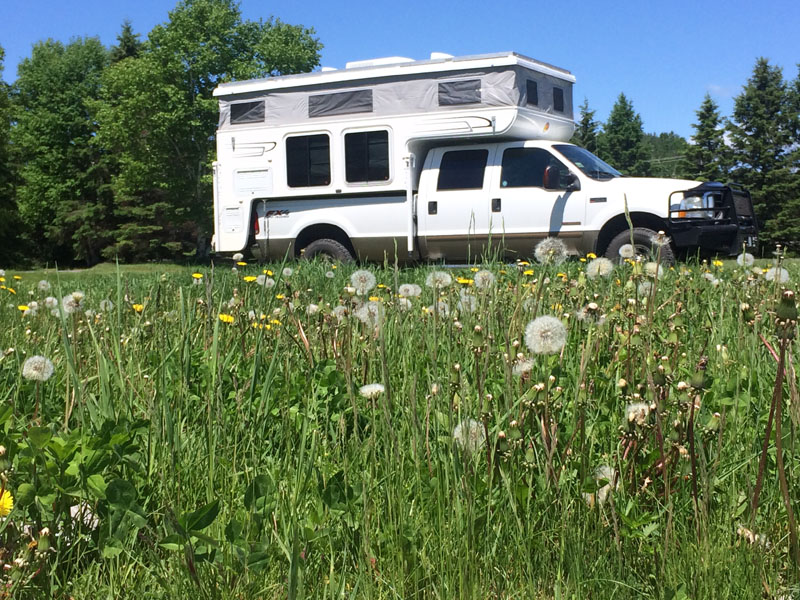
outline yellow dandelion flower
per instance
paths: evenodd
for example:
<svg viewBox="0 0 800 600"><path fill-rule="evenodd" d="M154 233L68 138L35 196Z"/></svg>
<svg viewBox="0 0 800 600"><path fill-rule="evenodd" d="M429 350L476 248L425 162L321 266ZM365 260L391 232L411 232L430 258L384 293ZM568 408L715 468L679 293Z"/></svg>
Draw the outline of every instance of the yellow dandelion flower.
<svg viewBox="0 0 800 600"><path fill-rule="evenodd" d="M28 311L30 309L28 305L18 305L17 307L19 311L24 312Z"/></svg>
<svg viewBox="0 0 800 600"><path fill-rule="evenodd" d="M236 264L239 266L247 266L248 263L247 262L239 261Z"/></svg>
<svg viewBox="0 0 800 600"><path fill-rule="evenodd" d="M282 294L277 294L275 297L276 299L281 300L285 298L286 297Z"/></svg>
<svg viewBox="0 0 800 600"><path fill-rule="evenodd" d="M595 253L589 252L591 253L587 253L586 258L589 259L593 259L597 258L597 255Z"/></svg>
<svg viewBox="0 0 800 600"><path fill-rule="evenodd" d="M337 265L332 265L331 267L332 269L336 269L337 267Z"/></svg>
<svg viewBox="0 0 800 600"><path fill-rule="evenodd" d="M534 274L534 271L529 269L530 270L525 270L522 275L531 276Z"/></svg>
<svg viewBox="0 0 800 600"><path fill-rule="evenodd" d="M192 276L195 279L201 279L203 278L203 274L201 273L193 273Z"/></svg>
<svg viewBox="0 0 800 600"><path fill-rule="evenodd" d="M220 314L219 315L219 319L224 323L233 323L235 320L233 316L229 314L226 314L222 313Z"/></svg>
<svg viewBox="0 0 800 600"><path fill-rule="evenodd" d="M269 276L273 276L273 272L272 271L268 269L265 269L261 272L264 274Z"/></svg>
<svg viewBox="0 0 800 600"><path fill-rule="evenodd" d="M257 277L255 276L246 276L242 279L246 282L251 282L256 281Z"/></svg>
<svg viewBox="0 0 800 600"><path fill-rule="evenodd" d="M271 321L270 319L270 323L276 325L280 325L281 323L280 321L276 319L272 319Z"/></svg>
<svg viewBox="0 0 800 600"><path fill-rule="evenodd" d="M474 282L474 280L469 278L461 277L460 276L456 279L459 284L468 285L472 285Z"/></svg>
<svg viewBox="0 0 800 600"><path fill-rule="evenodd" d="M5 517L12 511L14 504L14 500L13 496L9 490L3 490L2 495L0 495L0 517Z"/></svg>
<svg viewBox="0 0 800 600"><path fill-rule="evenodd" d="M582 257L578 259L580 260L578 261L582 262L586 262L587 259L584 257Z"/></svg>
<svg viewBox="0 0 800 600"><path fill-rule="evenodd" d="M140 313L143 311L144 305L142 304L133 304L132 307L135 312Z"/></svg>
<svg viewBox="0 0 800 600"><path fill-rule="evenodd" d="M16 291L12 288L10 287L6 287L7 291L15 295L16 295Z"/></svg>
<svg viewBox="0 0 800 600"><path fill-rule="evenodd" d="M720 267L724 265L723 261L716 259L718 260L714 260L712 264L716 267Z"/></svg>
<svg viewBox="0 0 800 600"><path fill-rule="evenodd" d="M504 275L506 274L506 270L500 270L499 273Z"/></svg>
<svg viewBox="0 0 800 600"><path fill-rule="evenodd" d="M369 301L373 301L378 302L382 301L382 298L377 296L370 296L369 299Z"/></svg>
<svg viewBox="0 0 800 600"><path fill-rule="evenodd" d="M469 269L471 270L470 271L474 273L479 271L479 268L477 267L473 267Z"/></svg>
<svg viewBox="0 0 800 600"><path fill-rule="evenodd" d="M15 280L21 280L22 278L22 276L18 275L14 275L13 278Z"/></svg>
<svg viewBox="0 0 800 600"><path fill-rule="evenodd" d="M5 282L5 280L6 282L5 277L1 277L0 275L0 282Z"/></svg>
<svg viewBox="0 0 800 600"><path fill-rule="evenodd" d="M381 289L386 288L386 285L384 284L379 284L378 283L377 288Z"/></svg>
<svg viewBox="0 0 800 600"><path fill-rule="evenodd" d="M516 263L520 266L527 266L531 264L527 261L519 261Z"/></svg>

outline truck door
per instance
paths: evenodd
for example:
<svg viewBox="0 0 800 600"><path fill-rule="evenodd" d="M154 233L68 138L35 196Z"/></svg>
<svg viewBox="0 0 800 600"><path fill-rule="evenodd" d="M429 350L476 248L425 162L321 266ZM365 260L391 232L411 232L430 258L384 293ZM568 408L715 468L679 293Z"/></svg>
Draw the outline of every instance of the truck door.
<svg viewBox="0 0 800 600"><path fill-rule="evenodd" d="M526 147L521 144L508 144L497 148L496 162L500 163L491 186L491 212L490 219L492 234L497 240L502 236L507 258L512 259L530 257L536 244L541 239L549 236L560 237L572 251L580 252L585 225L585 195L579 191L567 191L569 168L546 148Z"/></svg>
<svg viewBox="0 0 800 600"><path fill-rule="evenodd" d="M489 242L489 208L488 192L495 150L495 146L481 147L440 148L432 150L421 178L417 209L422 254L431 260L468 261L480 259Z"/></svg>

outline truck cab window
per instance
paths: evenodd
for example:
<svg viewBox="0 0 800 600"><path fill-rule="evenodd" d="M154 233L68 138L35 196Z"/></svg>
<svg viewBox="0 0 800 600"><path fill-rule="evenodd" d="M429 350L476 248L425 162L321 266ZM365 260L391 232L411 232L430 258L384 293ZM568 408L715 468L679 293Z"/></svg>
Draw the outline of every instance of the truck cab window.
<svg viewBox="0 0 800 600"><path fill-rule="evenodd" d="M559 178L559 188L566 189L566 179L569 172L568 168L545 149L517 147L506 149L503 154L501 178L501 187L507 188L530 187L544 187L544 171L549 166L554 166L558 170Z"/></svg>
<svg viewBox="0 0 800 600"><path fill-rule="evenodd" d="M449 151L444 154L440 163L437 187L437 191L476 189L482 189L485 169L488 158L488 150L484 149Z"/></svg>
<svg viewBox="0 0 800 600"><path fill-rule="evenodd" d="M330 184L330 143L328 134L290 137L286 139L287 182L289 187L302 187L325 186Z"/></svg>
<svg viewBox="0 0 800 600"><path fill-rule="evenodd" d="M371 131L367 132L348 133L344 136L345 142L345 175L347 183L360 183L388 181L390 176L389 163L389 148L388 131Z"/></svg>

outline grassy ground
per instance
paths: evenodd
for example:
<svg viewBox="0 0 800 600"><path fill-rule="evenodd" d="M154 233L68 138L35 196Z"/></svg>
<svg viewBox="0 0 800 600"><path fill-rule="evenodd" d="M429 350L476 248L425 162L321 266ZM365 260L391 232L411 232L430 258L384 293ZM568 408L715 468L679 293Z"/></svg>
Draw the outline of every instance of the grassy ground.
<svg viewBox="0 0 800 600"><path fill-rule="evenodd" d="M800 277L796 264L789 264L786 284L732 263L682 266L649 275L643 265L619 264L606 276L587 277L588 262L573 261L560 265L484 265L447 271L448 286L426 286L434 267L403 270L372 267L353 282L353 267L303 262L284 274L282 265L204 268L101 266L85 272L7 272L0 293L0 438L3 475L2 523L4 578L12 597L315 598L724 598L791 597L798 581L788 511L779 483L778 457L783 459L789 506L796 510L800 493L796 345L787 345L786 378L775 393L781 344L775 325L777 299ZM53 361L54 373L48 380L24 363L36 354ZM783 410L773 421L763 469L758 466L772 406ZM529 323L546 314L565 325L549 325L549 338ZM418 283L421 295L402 287ZM61 308L46 308L49 295Z"/></svg>

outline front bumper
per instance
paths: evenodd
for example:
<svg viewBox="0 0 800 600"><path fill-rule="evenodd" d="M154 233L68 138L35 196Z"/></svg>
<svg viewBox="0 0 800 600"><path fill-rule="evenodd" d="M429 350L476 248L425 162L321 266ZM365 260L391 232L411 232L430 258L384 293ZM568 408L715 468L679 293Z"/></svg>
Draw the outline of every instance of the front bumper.
<svg viewBox="0 0 800 600"><path fill-rule="evenodd" d="M758 232L755 226L743 227L733 224L702 224L695 222L672 222L670 234L676 247L680 249L699 249L703 252L714 254L725 254L732 256L741 253L744 248L752 252L757 248L758 240Z"/></svg>

